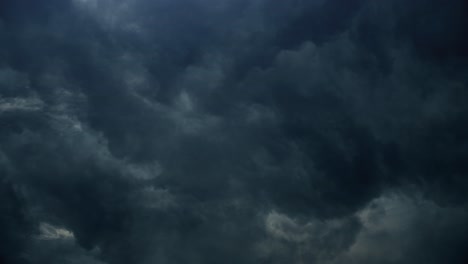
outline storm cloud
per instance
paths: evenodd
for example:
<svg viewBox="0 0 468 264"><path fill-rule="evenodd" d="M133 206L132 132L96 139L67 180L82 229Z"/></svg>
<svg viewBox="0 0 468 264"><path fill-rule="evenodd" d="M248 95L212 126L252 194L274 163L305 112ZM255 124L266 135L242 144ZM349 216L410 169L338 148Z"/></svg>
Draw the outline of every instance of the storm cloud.
<svg viewBox="0 0 468 264"><path fill-rule="evenodd" d="M395 264L418 263L467 263L468 224L468 4L465 0L431 1L312 0L308 1L238 0L6 0L0 2L0 263L114 264L241 263Z"/></svg>

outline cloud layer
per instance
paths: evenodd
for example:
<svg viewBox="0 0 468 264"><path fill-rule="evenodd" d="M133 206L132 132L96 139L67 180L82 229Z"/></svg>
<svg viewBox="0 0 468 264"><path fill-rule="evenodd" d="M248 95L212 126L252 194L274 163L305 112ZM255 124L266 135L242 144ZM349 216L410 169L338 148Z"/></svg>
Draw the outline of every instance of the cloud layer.
<svg viewBox="0 0 468 264"><path fill-rule="evenodd" d="M88 263L92 264L147 263L317 263L321 264L370 263L466 263L468 204L468 90L468 7L466 1L409 1L324 0L275 2L271 0L153 0L10 0L0 2L0 259L1 263Z"/></svg>

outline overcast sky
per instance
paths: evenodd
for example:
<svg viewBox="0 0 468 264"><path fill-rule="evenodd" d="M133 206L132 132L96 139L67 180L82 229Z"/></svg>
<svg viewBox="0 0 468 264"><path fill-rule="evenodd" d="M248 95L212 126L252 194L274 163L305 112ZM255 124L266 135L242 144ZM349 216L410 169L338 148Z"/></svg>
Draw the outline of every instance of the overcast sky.
<svg viewBox="0 0 468 264"><path fill-rule="evenodd" d="M468 264L468 2L464 0L133 0L1 0L0 5L0 263L13 264L443 264Z"/></svg>

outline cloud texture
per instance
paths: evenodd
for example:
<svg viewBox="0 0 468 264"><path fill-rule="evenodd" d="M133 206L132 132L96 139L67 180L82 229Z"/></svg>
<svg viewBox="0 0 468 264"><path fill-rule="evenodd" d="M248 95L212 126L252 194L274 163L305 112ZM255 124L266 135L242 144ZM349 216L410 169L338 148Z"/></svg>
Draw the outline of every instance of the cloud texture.
<svg viewBox="0 0 468 264"><path fill-rule="evenodd" d="M468 4L464 0L406 1L331 0L291 1L252 0L8 0L0 2L0 263L98 264L263 263L373 264L440 263L467 264L468 225Z"/></svg>

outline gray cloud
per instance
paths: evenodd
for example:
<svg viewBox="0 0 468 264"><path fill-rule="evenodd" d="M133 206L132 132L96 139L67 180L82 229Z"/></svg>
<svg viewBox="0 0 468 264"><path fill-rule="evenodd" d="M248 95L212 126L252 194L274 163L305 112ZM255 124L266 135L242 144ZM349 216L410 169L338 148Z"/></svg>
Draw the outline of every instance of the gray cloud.
<svg viewBox="0 0 468 264"><path fill-rule="evenodd" d="M278 3L266 0L180 1L109 0L39 1L19 0L0 3L0 243L0 263L228 263L464 263L468 259L462 247L466 244L467 169L466 48L466 4L462 1L436 1L431 7L422 1L355 1L325 0Z"/></svg>

